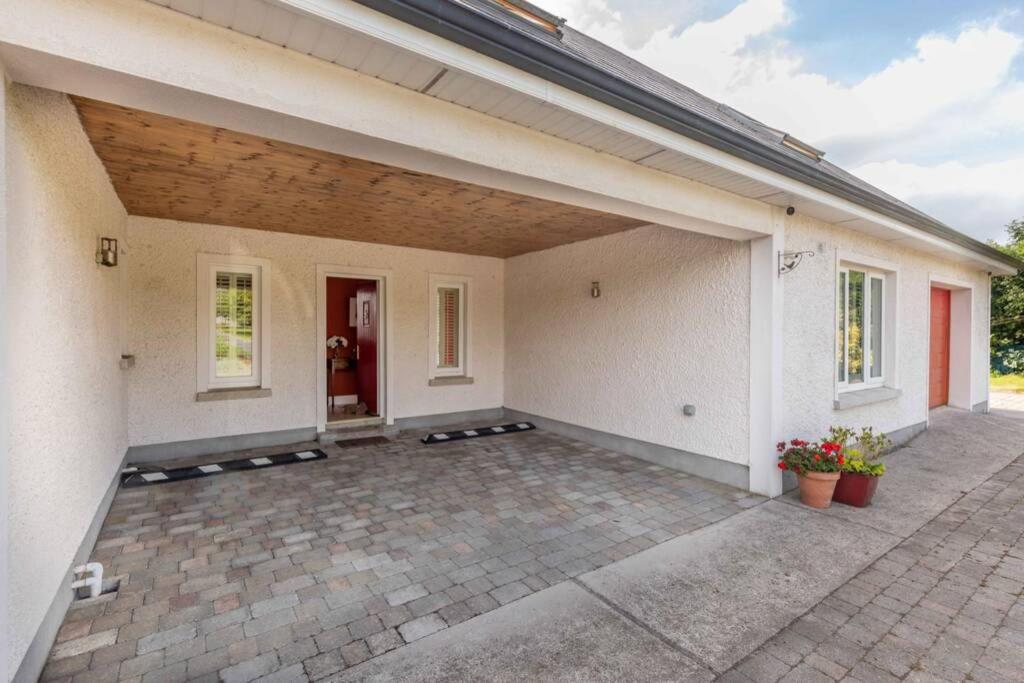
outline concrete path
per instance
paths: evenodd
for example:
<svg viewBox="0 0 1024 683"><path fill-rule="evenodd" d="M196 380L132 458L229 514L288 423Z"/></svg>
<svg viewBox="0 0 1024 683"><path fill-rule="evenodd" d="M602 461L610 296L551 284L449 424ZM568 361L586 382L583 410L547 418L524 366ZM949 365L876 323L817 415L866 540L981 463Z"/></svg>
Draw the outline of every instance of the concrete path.
<svg viewBox="0 0 1024 683"><path fill-rule="evenodd" d="M1021 542L1024 531L1024 456L964 496L923 527L777 635L722 678L733 683L770 683L778 680L814 682L845 681L985 681L1005 683L1024 680L1024 552Z"/></svg>
<svg viewBox="0 0 1024 683"><path fill-rule="evenodd" d="M711 681L714 675L656 634L626 618L613 606L595 597L574 582L565 582L534 595L347 670L336 679L343 681L619 681L643 678L650 681Z"/></svg>
<svg viewBox="0 0 1024 683"><path fill-rule="evenodd" d="M1000 392L990 391L989 404L991 412L995 414L1007 417L1014 417L1018 419L1024 419L1024 393L1012 392Z"/></svg>
<svg viewBox="0 0 1024 683"><path fill-rule="evenodd" d="M933 412L931 429L888 459L889 469L872 509L835 508L823 512L808 510L789 498L766 502L728 519L534 595L342 672L336 680L354 681L517 680L570 681L595 680L706 680L720 674L741 677L735 668L770 639L798 625L825 600L899 545L908 543L922 528L968 492L983 486L1024 452L1024 421L948 410ZM786 665L780 676L803 663L802 658ZM802 668L794 676L816 676Z"/></svg>
<svg viewBox="0 0 1024 683"><path fill-rule="evenodd" d="M695 659L715 671L723 672L822 598L807 586L840 585L900 539L774 501L693 534L670 541L635 556L634 561L622 561L580 577L580 581L595 593L691 654Z"/></svg>

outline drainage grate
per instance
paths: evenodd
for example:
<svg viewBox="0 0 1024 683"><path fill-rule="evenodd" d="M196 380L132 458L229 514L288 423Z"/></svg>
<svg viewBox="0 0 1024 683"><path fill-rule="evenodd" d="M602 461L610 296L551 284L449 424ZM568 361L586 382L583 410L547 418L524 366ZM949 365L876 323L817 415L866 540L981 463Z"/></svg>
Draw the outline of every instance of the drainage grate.
<svg viewBox="0 0 1024 683"><path fill-rule="evenodd" d="M220 474L227 472L248 470L292 464L300 462L319 460L328 457L321 450L316 449L244 459L238 459L203 465L168 469L156 469L143 466L129 466L122 471L121 486L129 488L187 480Z"/></svg>
<svg viewBox="0 0 1024 683"><path fill-rule="evenodd" d="M486 427L429 434L420 441L425 444L433 444L501 434L520 432L536 429L534 424L527 422L512 424Z"/></svg>
<svg viewBox="0 0 1024 683"><path fill-rule="evenodd" d="M341 448L349 448L387 444L391 443L391 439L381 436L370 436L350 439L346 440L336 440L334 444Z"/></svg>

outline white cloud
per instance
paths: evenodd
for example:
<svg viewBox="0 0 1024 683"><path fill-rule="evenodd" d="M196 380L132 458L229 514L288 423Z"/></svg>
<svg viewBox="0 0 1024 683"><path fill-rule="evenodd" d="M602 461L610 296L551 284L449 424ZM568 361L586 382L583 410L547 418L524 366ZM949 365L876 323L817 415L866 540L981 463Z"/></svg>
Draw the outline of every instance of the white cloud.
<svg viewBox="0 0 1024 683"><path fill-rule="evenodd" d="M975 165L967 165L960 162L946 162L931 166L893 161L869 163L852 170L861 178L892 193L924 211L943 218L946 222L979 238L1002 240L1005 236L1003 228L1013 218L1024 217L1024 157L1004 161Z"/></svg>
<svg viewBox="0 0 1024 683"><path fill-rule="evenodd" d="M868 181L882 183L901 195L916 196L957 193L967 196L1007 195L1014 191L1019 191L1024 180L1024 158L975 166L968 166L959 162L947 162L932 166L923 166L895 161L868 163L856 169L858 175Z"/></svg>
<svg viewBox="0 0 1024 683"><path fill-rule="evenodd" d="M950 222L966 213L951 210L949 198L985 195L1003 206L1021 208L1024 188L1007 181L1004 173L1015 171L1010 177L1024 178L1019 166L1002 160L1024 152L1024 83L1010 80L1011 66L1024 49L1024 37L1005 30L997 21L965 25L954 35L929 34L918 38L912 53L853 84L842 84L815 70L780 35L780 30L796 19L784 0L745 0L722 17L681 27L668 26L651 33L646 41L626 40L629 17L610 9L607 0L556 0L545 4L569 20L570 24L706 95L827 150L834 146L840 157L830 159L860 164L855 173L910 202L923 196L946 213L936 216ZM984 144L985 163L941 163L947 160L979 159ZM973 222L956 227L977 232L981 229Z"/></svg>

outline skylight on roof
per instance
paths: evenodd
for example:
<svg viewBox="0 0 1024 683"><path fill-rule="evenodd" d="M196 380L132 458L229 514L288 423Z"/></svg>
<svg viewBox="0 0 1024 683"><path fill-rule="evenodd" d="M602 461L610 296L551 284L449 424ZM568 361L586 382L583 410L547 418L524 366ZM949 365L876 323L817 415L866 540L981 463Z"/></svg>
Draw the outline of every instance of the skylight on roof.
<svg viewBox="0 0 1024 683"><path fill-rule="evenodd" d="M551 33L557 33L559 26L565 23L564 19L558 17L524 0L491 0L507 11Z"/></svg>
<svg viewBox="0 0 1024 683"><path fill-rule="evenodd" d="M793 137L788 134L783 134L782 143L786 146L816 161L820 161L825 156L824 152L804 142Z"/></svg>

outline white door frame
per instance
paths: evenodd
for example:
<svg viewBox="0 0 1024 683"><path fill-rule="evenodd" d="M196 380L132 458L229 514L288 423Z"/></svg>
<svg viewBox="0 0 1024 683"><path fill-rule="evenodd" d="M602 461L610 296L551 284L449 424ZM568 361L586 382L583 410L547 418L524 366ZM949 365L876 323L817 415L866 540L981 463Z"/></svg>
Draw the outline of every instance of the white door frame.
<svg viewBox="0 0 1024 683"><path fill-rule="evenodd" d="M378 269L326 264L316 264L316 307L317 311L316 326L317 331L314 357L316 358L316 392L317 432L325 432L327 424L327 374L323 351L326 338L326 322L327 308L326 285L328 277L370 280L378 281L378 406L385 424L394 424L393 395L393 342L392 293L393 271L386 269Z"/></svg>
<svg viewBox="0 0 1024 683"><path fill-rule="evenodd" d="M969 282L932 273L928 279L927 350L925 402L930 421L930 410L927 406L930 388L931 334L931 288L950 290L950 316L949 391L948 406L972 411L975 399L973 388L975 338L974 331L975 324L973 311L975 299L975 286Z"/></svg>

